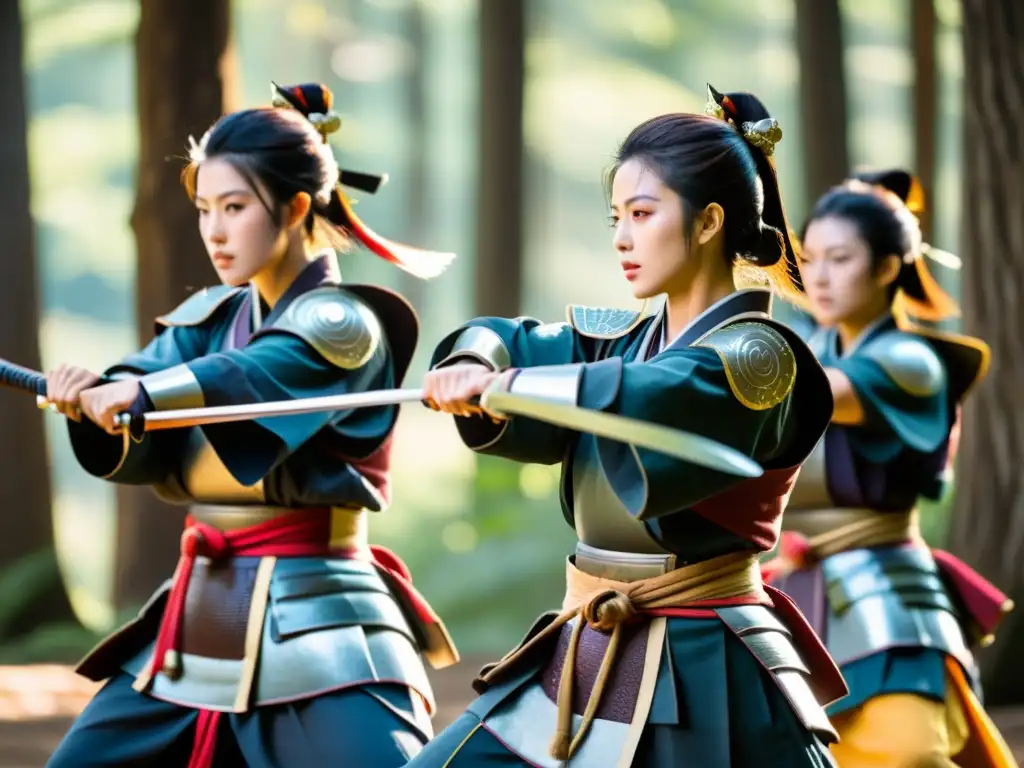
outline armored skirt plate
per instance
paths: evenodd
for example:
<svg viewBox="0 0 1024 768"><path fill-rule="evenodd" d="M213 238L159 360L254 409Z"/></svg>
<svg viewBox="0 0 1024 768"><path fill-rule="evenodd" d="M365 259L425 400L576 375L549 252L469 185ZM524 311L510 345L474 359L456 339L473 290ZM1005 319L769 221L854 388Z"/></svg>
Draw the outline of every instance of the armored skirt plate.
<svg viewBox="0 0 1024 768"><path fill-rule="evenodd" d="M235 711L308 698L326 692L359 685L400 684L417 691L430 711L435 707L416 637L405 615L372 563L359 560L311 558L279 559L270 582L269 597L256 657L245 653L210 654L210 645L190 646L188 623L216 622L218 617L186 609L181 675L173 680L160 671L154 676L149 694L176 704L219 711ZM151 658L152 642L122 664L125 671L137 677ZM239 704L238 697L239 684L251 673L254 679L250 701ZM238 558L234 566L244 571L247 558ZM190 599L190 607L202 604ZM151 610L161 610L159 602Z"/></svg>

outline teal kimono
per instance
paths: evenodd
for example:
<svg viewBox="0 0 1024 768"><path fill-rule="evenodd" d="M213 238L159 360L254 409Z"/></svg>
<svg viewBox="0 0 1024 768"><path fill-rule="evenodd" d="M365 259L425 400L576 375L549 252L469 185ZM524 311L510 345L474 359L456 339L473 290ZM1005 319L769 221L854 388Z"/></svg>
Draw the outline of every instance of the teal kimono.
<svg viewBox="0 0 1024 768"><path fill-rule="evenodd" d="M737 553L755 555L775 545L786 493L799 465L823 433L831 413L831 396L823 372L798 337L768 316L770 293L753 290L734 293L699 316L671 343L662 343L665 315L642 319L635 313L572 306L568 323L545 325L531 319L482 318L471 322L443 340L434 353L435 367L473 360L497 370L515 369L510 389L687 430L714 438L759 461L766 471L758 480L744 480L624 444L515 417L497 426L485 418L456 418L463 441L474 450L522 462L562 464L561 497L563 515L580 539L570 564L590 576L630 582ZM596 717L569 763L574 766L664 766L718 768L833 765L826 745L834 736L822 707L846 692L834 666L787 599L776 593L765 600L722 602L709 609L639 617L624 632ZM409 764L413 768L507 765L558 766L550 748L555 727L558 691L576 618L550 643L501 679L478 680L479 699ZM574 665L573 724L577 728L610 638L590 625L582 629ZM548 613L528 632L527 639L538 636L556 615Z"/></svg>
<svg viewBox="0 0 1024 768"><path fill-rule="evenodd" d="M366 515L388 506L390 439L399 408L392 406L326 412L147 433L139 439L110 437L90 423L68 423L75 454L88 472L113 482L150 486L163 497L190 507L176 579L160 588L134 621L101 643L79 666L80 674L107 683L69 732L49 764L80 767L143 762L188 765L327 765L343 754L358 764L400 766L430 738L433 699L420 654L441 666L456 659L442 627L419 601L399 560L366 542ZM222 287L201 291L159 321L155 340L104 373L107 378L140 377L140 407L150 410L251 403L334 395L399 386L418 338L416 316L402 298L376 287L340 284L333 255L325 255L308 265L270 312L252 290Z"/></svg>
<svg viewBox="0 0 1024 768"><path fill-rule="evenodd" d="M802 567L772 581L795 600L826 643L849 685L850 695L830 707L830 716L849 712L873 698L888 694L910 694L945 703L950 692L949 662L960 665L963 677L980 697L973 647L992 634L1011 604L999 590L951 554L929 548L919 534L915 508L919 498L938 499L944 490L949 463L950 437L959 404L987 367L988 348L977 339L922 329L903 330L888 313L867 327L847 350L833 329L818 329L808 342L823 366L841 371L849 380L865 415L857 426L833 424L806 463L792 495L785 522L784 544L829 533L818 520L854 520L892 526L893 534L884 541L851 543L838 551L802 557Z"/></svg>

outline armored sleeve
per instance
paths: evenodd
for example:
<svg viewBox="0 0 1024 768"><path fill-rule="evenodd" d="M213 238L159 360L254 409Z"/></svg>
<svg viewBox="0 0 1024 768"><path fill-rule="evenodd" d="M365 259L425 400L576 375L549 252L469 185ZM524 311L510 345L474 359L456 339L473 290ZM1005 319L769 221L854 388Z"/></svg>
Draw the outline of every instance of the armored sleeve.
<svg viewBox="0 0 1024 768"><path fill-rule="evenodd" d="M250 404L337 395L391 386L393 374L387 342L376 315L364 302L337 286L323 286L296 298L274 324L259 331L244 348L206 355L155 377L143 377L142 383L157 410L176 407L185 400L207 406ZM301 447L328 424L351 440L353 453L369 453L387 437L397 417L397 407L370 409L345 409L208 426L202 429L225 465L242 485L252 485Z"/></svg>
<svg viewBox="0 0 1024 768"><path fill-rule="evenodd" d="M477 362L497 371L580 364L595 357L596 341L620 339L636 327L640 319L639 312L569 305L566 322L544 323L532 318L478 318L446 336L435 349L431 363L432 369L463 362ZM459 433L466 445L476 451L528 463L554 464L562 460L567 448L570 431L527 418L514 418L496 425L485 417L455 417ZM534 395L559 397L578 380L577 371L567 370L541 372L531 378Z"/></svg>
<svg viewBox="0 0 1024 768"><path fill-rule="evenodd" d="M610 412L699 434L730 446L759 461L770 460L786 441L790 400L797 372L794 355L786 339L773 328L759 322L742 322L716 330L691 347L661 353L648 362L624 362L620 356L579 365L578 381L563 391L564 398L588 409ZM615 492L631 515L648 520L691 506L735 484L738 478L621 442L598 439L599 458ZM529 391L536 377L553 375L551 369L538 368L521 371L511 384L512 391Z"/></svg>
<svg viewBox="0 0 1024 768"><path fill-rule="evenodd" d="M894 330L875 337L849 355L835 362L834 367L843 372L850 381L864 412L864 423L851 430L855 447L864 458L879 463L890 460L906 447L925 453L933 452L947 439L951 423L949 410L947 373L941 359L928 342L912 334Z"/></svg>

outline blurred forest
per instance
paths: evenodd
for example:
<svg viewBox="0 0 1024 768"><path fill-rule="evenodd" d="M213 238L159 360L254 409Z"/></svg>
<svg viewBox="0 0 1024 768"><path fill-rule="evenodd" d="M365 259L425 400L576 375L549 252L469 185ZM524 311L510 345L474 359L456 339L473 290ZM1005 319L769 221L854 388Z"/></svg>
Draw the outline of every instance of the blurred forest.
<svg viewBox="0 0 1024 768"><path fill-rule="evenodd" d="M473 314L532 315L557 322L567 302L629 306L634 303L613 264L602 179L617 144L633 125L658 113L703 110L706 81L723 90L751 90L763 98L786 133L776 158L792 225L797 228L813 198L856 166L902 165L917 170L928 193L927 240L969 258L1014 244L1006 214L968 243L962 231L964 190L998 197L999 211L1021 204L1021 181L992 186L971 173L1008 174L999 157L1020 161L1020 144L976 147L975 166L965 166L965 127L981 137L992 123L965 120L965 104L984 97L965 88L965 49L989 67L982 80L1019 63L1017 54L965 41L964 25L975 23L979 41L1022 25L953 0L300 0L8 0L0 4L0 74L8 108L0 113L0 224L10 245L0 287L9 319L0 333L0 356L45 369L66 361L100 370L151 337L151 319L212 280L189 205L176 180L189 135L199 136L223 110L269 103L270 83L321 81L333 88L344 124L331 142L346 168L391 175L381 193L358 200L360 216L385 236L460 254L456 265L437 281L421 284L358 251L341 257L345 279L385 284L406 294L421 313L423 341L408 381L422 375L433 341ZM73 659L137 606L173 568L183 513L136 490L118 492L77 468L59 417L40 414L25 394L0 392L0 501L0 664ZM466 653L502 653L536 613L560 601L563 560L574 540L557 506L557 467L519 466L476 457L461 445L449 420L420 408L406 408L398 425L394 507L372 520L372 538L400 553ZM988 462L976 475L969 503L989 522L961 532L963 555L1008 591L1017 587L1013 555L1000 548L1016 496L1014 470ZM982 414L1010 404L1012 345L1000 344L989 388L966 413L966 462L983 449ZM982 335L1009 323L993 311L968 262L964 274L936 268L955 296L966 285L964 330ZM929 539L946 543L951 497L924 510ZM1008 456L1024 456L1020 427L1002 425ZM998 486L1004 505L998 508L985 495ZM1024 91L1007 97L1019 112ZM1017 285L1022 269L1008 264Z"/></svg>

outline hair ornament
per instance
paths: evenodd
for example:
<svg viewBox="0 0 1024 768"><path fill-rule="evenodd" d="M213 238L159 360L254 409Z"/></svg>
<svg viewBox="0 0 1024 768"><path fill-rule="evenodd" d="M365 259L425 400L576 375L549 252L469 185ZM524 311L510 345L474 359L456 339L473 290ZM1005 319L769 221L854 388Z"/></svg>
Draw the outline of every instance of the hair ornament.
<svg viewBox="0 0 1024 768"><path fill-rule="evenodd" d="M272 106L276 108L289 109L298 111L305 116L326 142L327 136L340 130L342 123L341 115L329 108L325 111L307 111L308 103L299 85L287 92L275 83L272 82Z"/></svg>
<svg viewBox="0 0 1024 768"><path fill-rule="evenodd" d="M707 88L708 94L705 106L705 114L730 123L737 127L746 141L753 146L758 148L765 156L770 158L774 154L775 146L781 141L783 134L782 129L774 118L766 118L756 121L745 121L737 124L737 109L729 96L718 91L708 83Z"/></svg>

